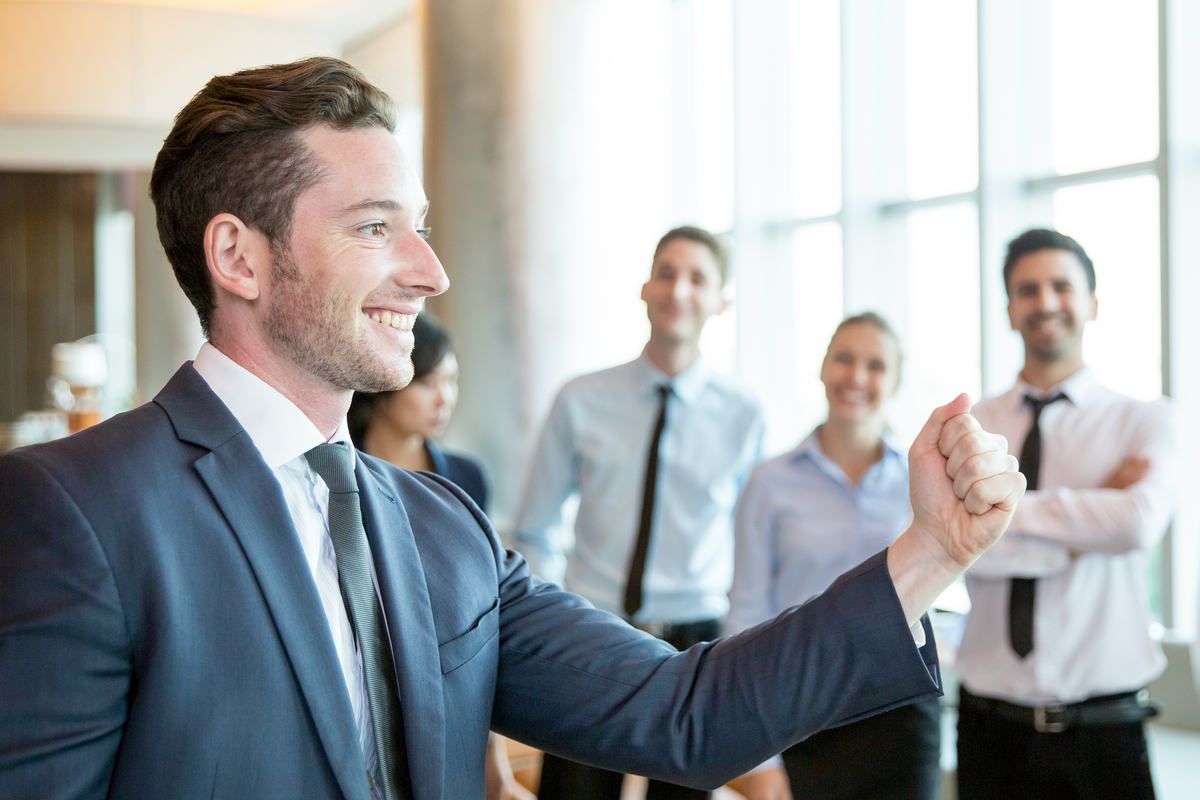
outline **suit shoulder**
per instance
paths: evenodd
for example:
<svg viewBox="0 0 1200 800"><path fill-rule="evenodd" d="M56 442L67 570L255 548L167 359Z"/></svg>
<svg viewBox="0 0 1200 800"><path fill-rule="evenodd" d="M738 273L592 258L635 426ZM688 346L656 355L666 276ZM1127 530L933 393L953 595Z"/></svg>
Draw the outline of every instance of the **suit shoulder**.
<svg viewBox="0 0 1200 800"><path fill-rule="evenodd" d="M126 458L143 449L160 447L164 436L174 438L170 422L163 410L152 402L129 411L119 414L99 424L63 438L16 449L0 457L24 458L37 464L51 474L68 473L81 470L86 471L98 468L108 471L106 466L116 459Z"/></svg>
<svg viewBox="0 0 1200 800"><path fill-rule="evenodd" d="M461 518L464 524L491 529L486 518L463 489L450 480L433 472L418 472L401 469L384 460L358 451L358 456L386 493L394 492L397 499L411 515L422 515L443 518L447 516Z"/></svg>

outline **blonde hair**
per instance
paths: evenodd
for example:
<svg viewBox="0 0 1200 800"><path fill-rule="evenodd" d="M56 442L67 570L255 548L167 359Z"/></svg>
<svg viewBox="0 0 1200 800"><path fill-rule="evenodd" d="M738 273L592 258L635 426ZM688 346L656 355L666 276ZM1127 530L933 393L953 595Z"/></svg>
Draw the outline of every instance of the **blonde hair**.
<svg viewBox="0 0 1200 800"><path fill-rule="evenodd" d="M864 325L872 327L892 340L896 347L896 384L899 385L901 374L901 369L904 355L898 335L883 316L873 311L867 311L843 319L836 327L827 347L826 357L828 357L830 349L835 338L846 328L857 325Z"/></svg>

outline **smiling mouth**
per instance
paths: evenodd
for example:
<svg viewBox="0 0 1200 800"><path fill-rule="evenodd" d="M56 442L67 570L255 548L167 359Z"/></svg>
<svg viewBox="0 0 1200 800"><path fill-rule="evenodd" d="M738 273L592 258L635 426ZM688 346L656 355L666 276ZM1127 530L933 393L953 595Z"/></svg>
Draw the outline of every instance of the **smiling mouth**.
<svg viewBox="0 0 1200 800"><path fill-rule="evenodd" d="M402 314L384 310L385 311L367 313L367 317L376 322L400 331L411 331L415 322L417 314Z"/></svg>

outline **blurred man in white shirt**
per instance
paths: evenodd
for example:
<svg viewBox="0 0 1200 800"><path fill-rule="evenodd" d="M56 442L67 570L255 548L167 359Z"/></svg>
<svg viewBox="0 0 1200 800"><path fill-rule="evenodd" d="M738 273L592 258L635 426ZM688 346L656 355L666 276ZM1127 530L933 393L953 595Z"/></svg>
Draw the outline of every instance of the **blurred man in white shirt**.
<svg viewBox="0 0 1200 800"><path fill-rule="evenodd" d="M1173 504L1173 443L1169 405L1137 401L1099 385L1083 359L1083 328L1096 317L1095 273L1090 258L1076 241L1053 230L1030 230L1010 242L1004 269L1011 324L1025 342L1025 363L1014 389L979 404L974 411L984 428L1006 436L1030 488L1004 540L976 564L966 581L973 602L957 663L963 686L959 727L959 792L962 799L1023 797L1150 798L1154 797L1142 721L1154 713L1143 690L1162 670L1165 662L1159 644L1151 638L1146 579L1148 554L1166 530Z"/></svg>

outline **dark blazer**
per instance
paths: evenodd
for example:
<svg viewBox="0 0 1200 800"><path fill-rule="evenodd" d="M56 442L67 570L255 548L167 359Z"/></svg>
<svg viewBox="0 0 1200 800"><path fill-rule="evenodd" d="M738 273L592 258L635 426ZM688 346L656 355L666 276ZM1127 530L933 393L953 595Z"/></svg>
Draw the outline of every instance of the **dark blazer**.
<svg viewBox="0 0 1200 800"><path fill-rule="evenodd" d="M152 403L66 439L0 456L0 798L349 798L367 800L369 792L350 704L316 590L277 482L242 427L187 364ZM681 654L530 574L520 556L504 551L486 519L457 487L434 475L402 471L364 455L355 470L395 659L415 800L483 798L484 753L489 727L544 749L597 765L704 787L720 784L812 732L937 693L939 682L933 647L915 648L881 554L848 574L825 595L737 637L697 646Z"/></svg>
<svg viewBox="0 0 1200 800"><path fill-rule="evenodd" d="M489 487L482 464L475 459L445 451L434 440L426 439L425 446L433 465L433 472L444 477L459 487L486 513L488 509Z"/></svg>

